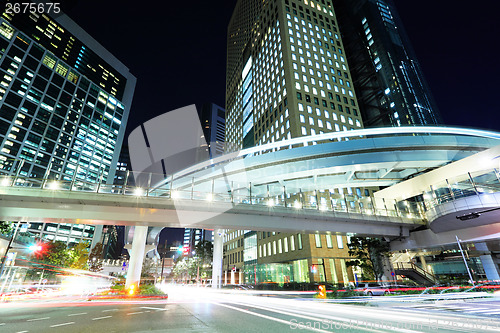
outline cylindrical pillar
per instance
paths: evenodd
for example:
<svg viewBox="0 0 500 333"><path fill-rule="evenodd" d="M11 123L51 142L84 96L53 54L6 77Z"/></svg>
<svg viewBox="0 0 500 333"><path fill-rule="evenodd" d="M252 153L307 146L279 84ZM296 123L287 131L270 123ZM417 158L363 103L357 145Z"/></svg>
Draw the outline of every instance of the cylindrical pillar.
<svg viewBox="0 0 500 333"><path fill-rule="evenodd" d="M212 288L220 288L221 286L222 271L223 241L223 229L215 229L214 232L213 258L212 271Z"/></svg>
<svg viewBox="0 0 500 333"><path fill-rule="evenodd" d="M134 234L132 244L132 249L130 254L130 258L125 287L128 288L132 285L138 286L140 282L141 273L144 256L147 235L148 227L146 226L135 226Z"/></svg>

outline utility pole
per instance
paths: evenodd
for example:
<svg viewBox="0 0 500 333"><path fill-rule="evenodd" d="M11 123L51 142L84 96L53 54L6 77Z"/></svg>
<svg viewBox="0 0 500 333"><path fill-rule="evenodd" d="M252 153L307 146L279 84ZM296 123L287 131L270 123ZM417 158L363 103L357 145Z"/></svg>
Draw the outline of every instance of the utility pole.
<svg viewBox="0 0 500 333"><path fill-rule="evenodd" d="M164 266L164 262L165 256L167 252L167 240L165 240L165 246L163 250L160 254L160 258L162 261L162 265L160 278L162 283L163 283L163 278Z"/></svg>
<svg viewBox="0 0 500 333"><path fill-rule="evenodd" d="M457 235L456 234L456 238L462 257L464 262L469 276L471 282L474 287L475 285L475 283L470 270L464 254L460 241Z"/></svg>

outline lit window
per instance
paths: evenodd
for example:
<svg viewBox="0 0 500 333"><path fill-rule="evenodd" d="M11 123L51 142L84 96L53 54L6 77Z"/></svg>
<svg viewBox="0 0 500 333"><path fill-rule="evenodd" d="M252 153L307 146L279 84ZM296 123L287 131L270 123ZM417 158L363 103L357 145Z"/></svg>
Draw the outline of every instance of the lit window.
<svg viewBox="0 0 500 333"><path fill-rule="evenodd" d="M315 242L316 248L320 248L322 247L321 242L321 238L319 234L315 234Z"/></svg>
<svg viewBox="0 0 500 333"><path fill-rule="evenodd" d="M338 247L339 249L343 249L344 248L342 236L341 235L337 235L337 241Z"/></svg>
<svg viewBox="0 0 500 333"><path fill-rule="evenodd" d="M326 243L328 248L333 248L332 235L326 235Z"/></svg>

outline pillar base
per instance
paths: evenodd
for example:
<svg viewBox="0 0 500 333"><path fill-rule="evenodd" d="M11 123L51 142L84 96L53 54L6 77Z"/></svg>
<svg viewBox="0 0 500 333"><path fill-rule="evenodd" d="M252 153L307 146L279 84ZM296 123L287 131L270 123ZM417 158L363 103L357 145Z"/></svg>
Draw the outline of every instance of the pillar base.
<svg viewBox="0 0 500 333"><path fill-rule="evenodd" d="M147 226L135 226L135 227L132 245L132 249L130 255L129 268L128 266L125 288L128 289L133 285L137 288L140 284L140 280L145 251L148 228Z"/></svg>

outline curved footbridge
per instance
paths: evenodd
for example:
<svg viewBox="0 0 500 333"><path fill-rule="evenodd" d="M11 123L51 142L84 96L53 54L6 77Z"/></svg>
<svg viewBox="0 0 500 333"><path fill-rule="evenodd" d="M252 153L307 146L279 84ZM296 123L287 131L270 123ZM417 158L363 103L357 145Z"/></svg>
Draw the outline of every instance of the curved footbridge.
<svg viewBox="0 0 500 333"><path fill-rule="evenodd" d="M355 131L325 134L282 141L248 149L196 165L171 175L165 175L164 180L147 188L66 181L28 179L19 176L2 179L0 189L0 218L4 220L131 225L136 226L127 284L138 282L148 226L163 227L264 230L270 231L351 233L402 239L409 236L411 230L429 225L432 229L435 222L431 219L430 206L415 198L426 190L403 196L393 195L400 190L389 191L398 184L434 172L447 165L490 150L500 144L500 133L452 128L424 127L368 129ZM214 271L221 256L222 239L216 231ZM360 188L387 188L368 196L350 189ZM445 174L438 174L427 186L440 177L440 181L447 179ZM479 172L478 166L474 170L464 169L462 173ZM347 193L335 189L349 189ZM456 168L468 167L470 163ZM443 201L432 207L447 203Z"/></svg>

